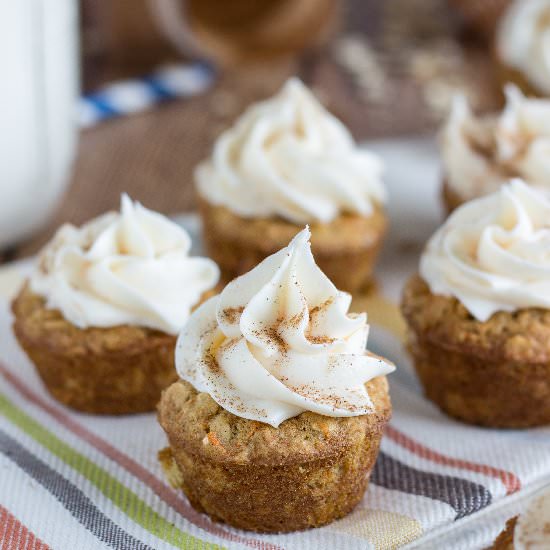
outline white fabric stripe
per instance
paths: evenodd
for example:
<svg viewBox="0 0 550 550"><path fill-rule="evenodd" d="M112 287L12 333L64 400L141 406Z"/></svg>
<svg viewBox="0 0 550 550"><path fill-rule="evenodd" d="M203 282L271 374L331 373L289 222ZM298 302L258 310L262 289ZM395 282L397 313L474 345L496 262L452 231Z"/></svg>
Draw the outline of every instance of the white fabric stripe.
<svg viewBox="0 0 550 550"><path fill-rule="evenodd" d="M215 543L227 546L226 540L211 535L188 521L164 502L148 487L142 483L127 471L98 451L81 440L56 422L45 416L41 409L27 404L25 412L52 432L65 443L84 455L98 466L105 470L133 492L161 516L181 530L191 535ZM172 547L153 536L151 543L144 539L152 536L148 531L138 525L108 499L90 482L83 476L30 437L6 420L0 414L0 422L7 432L20 442L36 456L70 481L84 492L100 510L134 536L156 548L164 544L168 548ZM13 392L9 396L10 401L20 408L25 404L17 393ZM0 390L6 395L5 387L0 383ZM234 547L241 548L241 544Z"/></svg>
<svg viewBox="0 0 550 550"><path fill-rule="evenodd" d="M15 426L2 419L0 423L3 430L18 441L35 456L65 478L84 493L93 503L97 508L129 534L153 548L160 550L169 550L174 549L172 545L158 538L135 522L108 499L85 477L52 454L33 439ZM134 486L130 488L147 504L161 516L181 530L203 540L218 544L228 548L244 548L239 544L229 543L221 539L208 535L203 531L196 528L176 513L159 505L143 494L139 494L138 487ZM111 471L108 471L122 483L126 485L125 481Z"/></svg>
<svg viewBox="0 0 550 550"><path fill-rule="evenodd" d="M6 508L34 534L53 549L72 548L77 549L104 550L106 546L87 530L70 514L56 498L5 456L0 453L0 481L2 489L0 496L0 502Z"/></svg>
<svg viewBox="0 0 550 550"><path fill-rule="evenodd" d="M399 406L395 408L392 424L402 432L422 444L438 452L455 458L483 464L514 473L525 484L535 480L543 473L550 471L550 437L546 441L541 439L535 442L523 440L521 432L512 430L491 430L462 424L446 417L420 396L412 393L398 384L392 384L392 396ZM550 436L549 428L543 430ZM452 429L452 437L448 436Z"/></svg>
<svg viewBox="0 0 550 550"><path fill-rule="evenodd" d="M526 507L533 495L539 491L550 489L550 477L534 484L528 488L517 493L490 506L479 513L461 520L450 526L446 526L435 530L422 539L407 546L407 548L430 549L451 548L455 550L469 550L484 549L491 545L498 534L504 529L506 521L522 512Z"/></svg>
<svg viewBox="0 0 550 550"><path fill-rule="evenodd" d="M371 485L365 497L358 507L363 508L377 509L400 514L417 520L422 526L425 531L431 529L438 527L453 520L456 515L456 511L449 505L441 501L437 501L428 497L413 495L394 490L387 489L376 485Z"/></svg>

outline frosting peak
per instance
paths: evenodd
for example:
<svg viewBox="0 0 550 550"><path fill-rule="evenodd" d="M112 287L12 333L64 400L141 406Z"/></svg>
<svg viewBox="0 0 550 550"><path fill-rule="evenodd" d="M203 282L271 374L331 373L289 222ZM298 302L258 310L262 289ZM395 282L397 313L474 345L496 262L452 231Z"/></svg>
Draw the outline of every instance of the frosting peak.
<svg viewBox="0 0 550 550"><path fill-rule="evenodd" d="M455 211L429 241L420 261L420 273L434 294L455 296L478 321L485 321L497 311L513 311L530 307L550 308L550 197L530 187L520 180L513 180L495 193L465 204Z"/></svg>
<svg viewBox="0 0 550 550"><path fill-rule="evenodd" d="M389 373L395 367L365 351L368 331L365 314L357 315L347 314L352 296L338 290L315 264L309 245L310 232L307 227L295 237L287 247L266 259L251 271L230 283L220 295L209 300L194 312L180 336L176 352L176 367L180 376L189 382L199 391L209 393L218 404L235 415L277 426L284 420L309 410L323 415L341 417L372 413L372 404L365 386L370 379Z"/></svg>
<svg viewBox="0 0 550 550"><path fill-rule="evenodd" d="M242 217L264 217L278 216L297 224L312 222L329 222L345 211L367 216L372 213L374 205L379 205L385 201L385 190L381 181L382 169L381 161L374 155L357 147L345 126L324 108L300 80L293 78L286 83L278 95L248 108L234 126L223 133L215 144L212 158L199 166L195 175L199 192L212 204L224 206Z"/></svg>
<svg viewBox="0 0 550 550"><path fill-rule="evenodd" d="M494 191L503 183L512 177L521 177L527 184L543 189L550 189L550 100L526 98L515 86L509 85L505 87L506 105L501 115L477 118L472 114L464 97L460 95L455 98L451 112L442 134L441 147L447 183L453 191L465 200L476 198Z"/></svg>
<svg viewBox="0 0 550 550"><path fill-rule="evenodd" d="M216 285L220 272L214 262L205 258L188 257L192 241L183 229L163 216L147 209L123 194L120 213L110 212L95 219L78 228L68 224L60 228L51 242L41 251L38 267L30 278L31 289L45 298L47 307L59 309L68 321L80 328L95 327L108 327L125 324L142 326L160 330L170 334L178 334L189 315L191 307L199 302L202 294Z"/></svg>

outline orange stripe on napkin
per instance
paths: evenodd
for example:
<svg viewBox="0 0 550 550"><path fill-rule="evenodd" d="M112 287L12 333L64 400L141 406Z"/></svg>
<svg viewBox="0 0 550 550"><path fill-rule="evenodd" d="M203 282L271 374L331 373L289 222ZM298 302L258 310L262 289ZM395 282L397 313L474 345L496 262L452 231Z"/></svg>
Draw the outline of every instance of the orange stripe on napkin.
<svg viewBox="0 0 550 550"><path fill-rule="evenodd" d="M12 514L6 509L0 505L0 550L50 550L50 547L38 538Z"/></svg>
<svg viewBox="0 0 550 550"><path fill-rule="evenodd" d="M409 437L390 425L386 427L385 435L401 446L420 457L429 460L438 464L454 467L482 474L495 478L500 479L505 487L508 495L516 492L521 489L521 481L516 475L510 472L487 465L472 462L447 456L437 452L425 446Z"/></svg>

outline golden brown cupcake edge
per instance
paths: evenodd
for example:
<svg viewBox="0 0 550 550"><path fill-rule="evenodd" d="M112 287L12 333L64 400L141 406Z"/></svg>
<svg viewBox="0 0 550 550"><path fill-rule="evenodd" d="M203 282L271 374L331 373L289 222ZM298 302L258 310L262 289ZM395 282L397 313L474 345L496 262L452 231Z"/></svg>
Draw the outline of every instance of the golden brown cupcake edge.
<svg viewBox="0 0 550 550"><path fill-rule="evenodd" d="M287 246L290 240L304 227L279 218L243 218L233 213L225 207L213 205L199 196L199 204L203 225L203 238L208 255L219 265L224 281L228 282L251 269L268 256ZM343 214L328 224L310 224L312 249L317 264L338 289L354 293L365 289L372 283L372 274L387 226L387 218L381 208L376 208L371 216L367 217L351 214Z"/></svg>
<svg viewBox="0 0 550 550"><path fill-rule="evenodd" d="M223 409L207 393L198 393L188 382L178 381L164 391L159 406L159 421L168 436L170 449L162 452L161 461L173 482L179 483L194 507L214 519L242 529L260 532L289 532L323 525L348 514L361 499L367 487L370 473L377 457L383 430L391 415L391 406L386 378L380 377L366 384L376 410L373 414L347 418L334 418L306 412L285 421L277 429L263 423L238 417Z"/></svg>
<svg viewBox="0 0 550 550"><path fill-rule="evenodd" d="M173 359L176 336L146 328L126 325L109 328L98 328L80 329L66 320L58 310L46 308L44 299L33 293L26 284L12 303L12 309L14 316L13 329L18 341L37 369L48 391L60 402L79 411L96 414L123 414L145 412L154 410L162 391L177 378Z"/></svg>
<svg viewBox="0 0 550 550"><path fill-rule="evenodd" d="M518 518L517 516L507 521L505 528L499 535L489 550L513 550L514 546L513 542L515 529L517 522Z"/></svg>
<svg viewBox="0 0 550 550"><path fill-rule="evenodd" d="M550 424L550 310L532 308L511 313L498 312L485 322L478 322L456 298L431 294L427 284L418 276L414 276L405 287L402 303L402 312L410 328L408 345L418 375L423 385L426 396L448 414L465 422L489 427L520 428Z"/></svg>

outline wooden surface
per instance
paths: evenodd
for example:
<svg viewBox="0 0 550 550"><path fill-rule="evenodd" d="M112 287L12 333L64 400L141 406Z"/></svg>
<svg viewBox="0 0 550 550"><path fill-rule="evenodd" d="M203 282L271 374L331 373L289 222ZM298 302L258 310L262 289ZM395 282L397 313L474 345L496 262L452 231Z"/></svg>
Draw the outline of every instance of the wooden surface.
<svg viewBox="0 0 550 550"><path fill-rule="evenodd" d="M418 133L432 132L439 124L454 85L468 93L478 108L487 109L495 105L494 81L487 46L468 39L468 47L463 47L462 25L443 0L425 0L421 3L399 0L384 3L377 0L358 0L350 2L342 31L327 46L298 60L273 63L231 72L221 76L213 90L198 98L166 104L146 113L106 122L82 132L70 187L51 223L30 241L17 247L7 257L19 257L35 253L63 222L81 223L107 210L117 208L121 192L126 192L150 208L169 214L193 209L195 202L192 181L194 165L209 154L213 142L222 129L228 126L249 103L270 95L292 74L297 74L316 91L331 110L348 124L358 139Z"/></svg>

